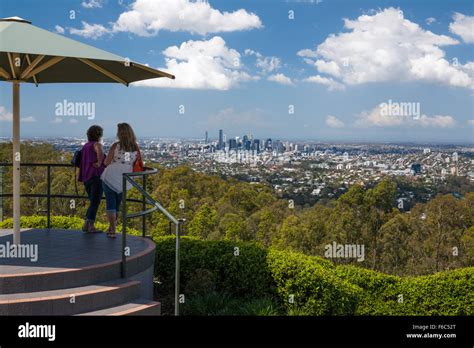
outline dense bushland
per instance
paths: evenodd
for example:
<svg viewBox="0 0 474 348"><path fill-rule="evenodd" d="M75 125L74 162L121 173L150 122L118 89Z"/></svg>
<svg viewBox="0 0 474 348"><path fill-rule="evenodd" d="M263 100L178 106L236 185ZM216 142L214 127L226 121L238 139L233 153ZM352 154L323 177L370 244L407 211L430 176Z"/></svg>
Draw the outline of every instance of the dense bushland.
<svg viewBox="0 0 474 348"><path fill-rule="evenodd" d="M474 265L474 193L467 193L460 200L449 194L437 196L425 204L417 204L408 212L400 212L396 207L395 196L398 185L387 176L373 187L353 186L338 199L309 207L293 206L286 200L280 199L274 194L271 188L262 184L251 184L198 173L185 166L168 169L159 167L159 173L150 177L147 183L147 191L173 214L187 220L183 233L207 241L255 241L266 247L282 250L288 250L314 256L323 256L325 245L333 243L365 245L365 260L359 263L353 259L333 259L337 264L351 264L395 275L421 275ZM71 155L57 151L50 145L23 143L22 148L22 160L26 162L68 162ZM22 193L46 193L46 168L22 167ZM74 170L70 168L54 168L52 172L52 193L71 194L75 193L74 180ZM86 205L84 201L77 200L72 209L70 199L53 199L52 204L52 214L81 217L85 215ZM155 213L147 219L147 227L154 237L164 236L170 233L168 221L161 214ZM22 199L22 215L43 215L46 205L46 198L33 199ZM9 161L11 156L11 144L0 144L0 161ZM10 168L4 175L4 192L11 192ZM11 200L6 198L3 203L5 216L11 216ZM105 223L104 203L98 213L100 221ZM130 226L140 229L140 221L135 220ZM130 204L130 210L139 210L141 205ZM130 196L138 198L138 192L131 190ZM83 193L81 183L78 192Z"/></svg>

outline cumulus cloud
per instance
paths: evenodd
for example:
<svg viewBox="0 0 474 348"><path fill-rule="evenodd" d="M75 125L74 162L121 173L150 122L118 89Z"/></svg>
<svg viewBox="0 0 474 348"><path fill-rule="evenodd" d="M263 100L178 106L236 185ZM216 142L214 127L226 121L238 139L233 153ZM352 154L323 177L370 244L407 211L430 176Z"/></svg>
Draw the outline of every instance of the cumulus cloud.
<svg viewBox="0 0 474 348"><path fill-rule="evenodd" d="M242 8L232 12L220 11L214 8L206 1L177 0L135 0L125 12L121 13L116 21L112 23L110 28L106 28L99 24L87 24L87 28L71 30L73 34L96 38L109 33L126 32L135 34L139 36L156 36L162 29L174 32L183 31L204 35L212 33L229 32L254 29L263 27L261 20L256 14L250 13ZM101 2L92 0L88 4ZM85 36L91 32L94 32L93 36Z"/></svg>
<svg viewBox="0 0 474 348"><path fill-rule="evenodd" d="M52 123L56 124L61 123L63 122L63 118L59 117L54 118L52 121L49 122Z"/></svg>
<svg viewBox="0 0 474 348"><path fill-rule="evenodd" d="M357 117L355 124L356 127L382 127L405 126L419 126L426 127L447 128L455 126L455 119L451 116L438 115L432 116L428 116L424 114L418 116L400 115L394 115L383 111L383 106L379 105L368 112L366 111L361 112Z"/></svg>
<svg viewBox="0 0 474 348"><path fill-rule="evenodd" d="M288 77L281 73L277 73L279 74L270 75L267 79L267 80L275 82L286 85L291 85L293 84L292 80Z"/></svg>
<svg viewBox="0 0 474 348"><path fill-rule="evenodd" d="M7 110L4 106L0 106L0 122L12 122L13 118L13 114ZM27 123L36 122L36 120L34 117L30 116L22 118L19 121Z"/></svg>
<svg viewBox="0 0 474 348"><path fill-rule="evenodd" d="M330 91L337 90L344 90L345 86L331 78L329 78L323 77L319 75L314 75L316 76L311 76L307 78L303 79L304 82L315 83L327 86Z"/></svg>
<svg viewBox="0 0 474 348"><path fill-rule="evenodd" d="M103 6L104 0L86 0L88 1L83 1L81 4L81 6L87 9L100 8L104 7Z"/></svg>
<svg viewBox="0 0 474 348"><path fill-rule="evenodd" d="M331 115L328 115L326 118L326 125L332 128L342 128L345 126L344 122L340 120L336 117Z"/></svg>
<svg viewBox="0 0 474 348"><path fill-rule="evenodd" d="M55 32L59 34L63 34L65 33L65 29L62 27L58 25L56 25L55 28Z"/></svg>
<svg viewBox="0 0 474 348"><path fill-rule="evenodd" d="M252 55L256 57L256 64L255 62L256 67L260 68L263 74L270 73L277 70L281 67L281 61L278 57L272 56L264 56L259 52L250 49L246 49L243 53L247 56L251 56Z"/></svg>
<svg viewBox="0 0 474 348"><path fill-rule="evenodd" d="M104 35L109 34L112 32L101 24L90 24L84 21L82 21L82 29L73 28L69 28L69 32L72 34L96 40Z"/></svg>
<svg viewBox="0 0 474 348"><path fill-rule="evenodd" d="M428 25L430 25L436 22L436 18L432 17L427 18L425 19L425 23Z"/></svg>
<svg viewBox="0 0 474 348"><path fill-rule="evenodd" d="M208 40L198 41L191 40L183 43L179 46L173 46L169 47L163 51L166 61L166 68L161 68L175 75L177 79L173 80L162 78L147 80L134 83L135 86L158 87L184 88L197 89L208 89L227 90L238 85L242 81L247 81L256 79L243 70L243 66L240 62L241 54L234 49L227 47L225 42L220 36L216 36Z"/></svg>
<svg viewBox="0 0 474 348"><path fill-rule="evenodd" d="M445 53L440 47L459 44L457 40L445 35L437 35L404 18L400 14L400 10L393 8L388 8L377 12L363 15L354 20L344 19L344 27L348 31L329 35L315 50L307 49L300 50L297 54L309 64L313 65L320 73L327 75L336 80L332 82L315 77L313 82L321 83L334 87L334 82L347 85L355 85L373 82L396 81L426 81L461 87L474 88L474 75L465 69L462 64L451 64L445 57Z"/></svg>
<svg viewBox="0 0 474 348"><path fill-rule="evenodd" d="M449 30L463 39L464 42L469 43L474 43L474 16L467 16L460 13L455 13L453 16L453 22L449 26Z"/></svg>

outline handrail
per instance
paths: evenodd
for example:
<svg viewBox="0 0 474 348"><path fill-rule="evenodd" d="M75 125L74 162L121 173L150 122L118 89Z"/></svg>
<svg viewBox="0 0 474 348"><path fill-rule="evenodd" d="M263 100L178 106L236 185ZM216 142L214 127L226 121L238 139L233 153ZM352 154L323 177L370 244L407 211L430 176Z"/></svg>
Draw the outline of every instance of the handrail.
<svg viewBox="0 0 474 348"><path fill-rule="evenodd" d="M180 248L180 237L182 225L185 221L184 219L177 219L155 200L151 195L146 192L146 177L151 174L155 174L159 171L155 168L144 167L145 171L128 173L123 174L122 225L122 277L126 279L126 264L127 260L126 245L126 233L127 219L142 217L142 237L151 237L146 235L146 215L158 210L165 215L168 220L176 225L175 275L175 316L179 315L180 268L180 260L179 256ZM20 197L33 198L47 198L47 229L51 228L51 198L89 199L87 196L63 194L51 194L51 168L64 167L74 168L73 164L61 163L20 163L24 167L47 167L47 193L29 194L21 194ZM142 199L127 198L127 192L126 187L127 181L142 194ZM142 203L142 211L127 214L127 202ZM7 197L13 197L12 193L4 193L0 189L0 198ZM139 185L133 178L138 176L142 177L142 186ZM7 167L12 166L12 163L5 162L1 162L0 167ZM146 210L147 203L153 206Z"/></svg>
<svg viewBox="0 0 474 348"><path fill-rule="evenodd" d="M154 211L158 210L166 216L170 222L174 223L176 227L175 248L175 316L179 316L179 303L180 281L180 241L181 227L185 220L183 219L177 219L171 214L146 192L146 180L143 184L145 188L140 186L132 177L143 175L143 179L146 175L156 173L157 169L144 167L145 171L140 172L124 173L122 181L123 202L122 209L122 277L126 279L126 263L127 259L126 246L126 231L127 219L146 215ZM127 182L137 189L143 196L144 204L148 203L152 205L152 208L136 213L127 214L126 201L127 203Z"/></svg>
<svg viewBox="0 0 474 348"><path fill-rule="evenodd" d="M20 197L25 198L47 198L47 207L46 211L47 221L47 228L51 228L51 198L74 199L89 199L89 197L84 195L70 194L51 194L51 168L57 168L61 167L68 168L74 168L73 164L63 163L21 163L21 166L26 167L47 167L47 193L25 193L20 195ZM13 197L13 193L4 193L1 190L0 198L8 198ZM143 200L138 199L134 198L128 198L126 201L136 203L143 203ZM11 167L14 165L9 162L0 162L0 167ZM146 229L144 222L147 221L143 218L142 230ZM100 198L104 200L104 197Z"/></svg>

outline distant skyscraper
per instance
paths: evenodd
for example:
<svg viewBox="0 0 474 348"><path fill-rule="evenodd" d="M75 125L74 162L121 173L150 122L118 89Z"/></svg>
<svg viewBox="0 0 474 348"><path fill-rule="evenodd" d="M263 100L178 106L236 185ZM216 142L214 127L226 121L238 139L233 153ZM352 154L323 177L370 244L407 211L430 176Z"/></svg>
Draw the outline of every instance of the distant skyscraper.
<svg viewBox="0 0 474 348"><path fill-rule="evenodd" d="M209 143L208 142L208 131L205 131L205 144Z"/></svg>
<svg viewBox="0 0 474 348"><path fill-rule="evenodd" d="M219 138L218 145L218 149L223 149L224 147L223 131L221 128L219 131Z"/></svg>

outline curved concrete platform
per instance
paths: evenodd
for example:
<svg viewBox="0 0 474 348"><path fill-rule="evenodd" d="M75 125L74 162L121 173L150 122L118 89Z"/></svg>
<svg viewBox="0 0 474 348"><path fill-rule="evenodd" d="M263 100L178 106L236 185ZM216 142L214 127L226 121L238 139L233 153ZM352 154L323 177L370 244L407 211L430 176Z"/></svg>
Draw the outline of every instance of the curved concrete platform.
<svg viewBox="0 0 474 348"><path fill-rule="evenodd" d="M153 276L155 245L150 239L127 235L127 246L131 253L127 260L127 279L121 279L121 256L122 242L120 233L115 239L108 238L104 233L86 234L80 231L52 229L32 229L22 231L22 239L21 250L12 248L12 230L0 230L0 315L109 315L160 314L160 304L153 301Z"/></svg>

